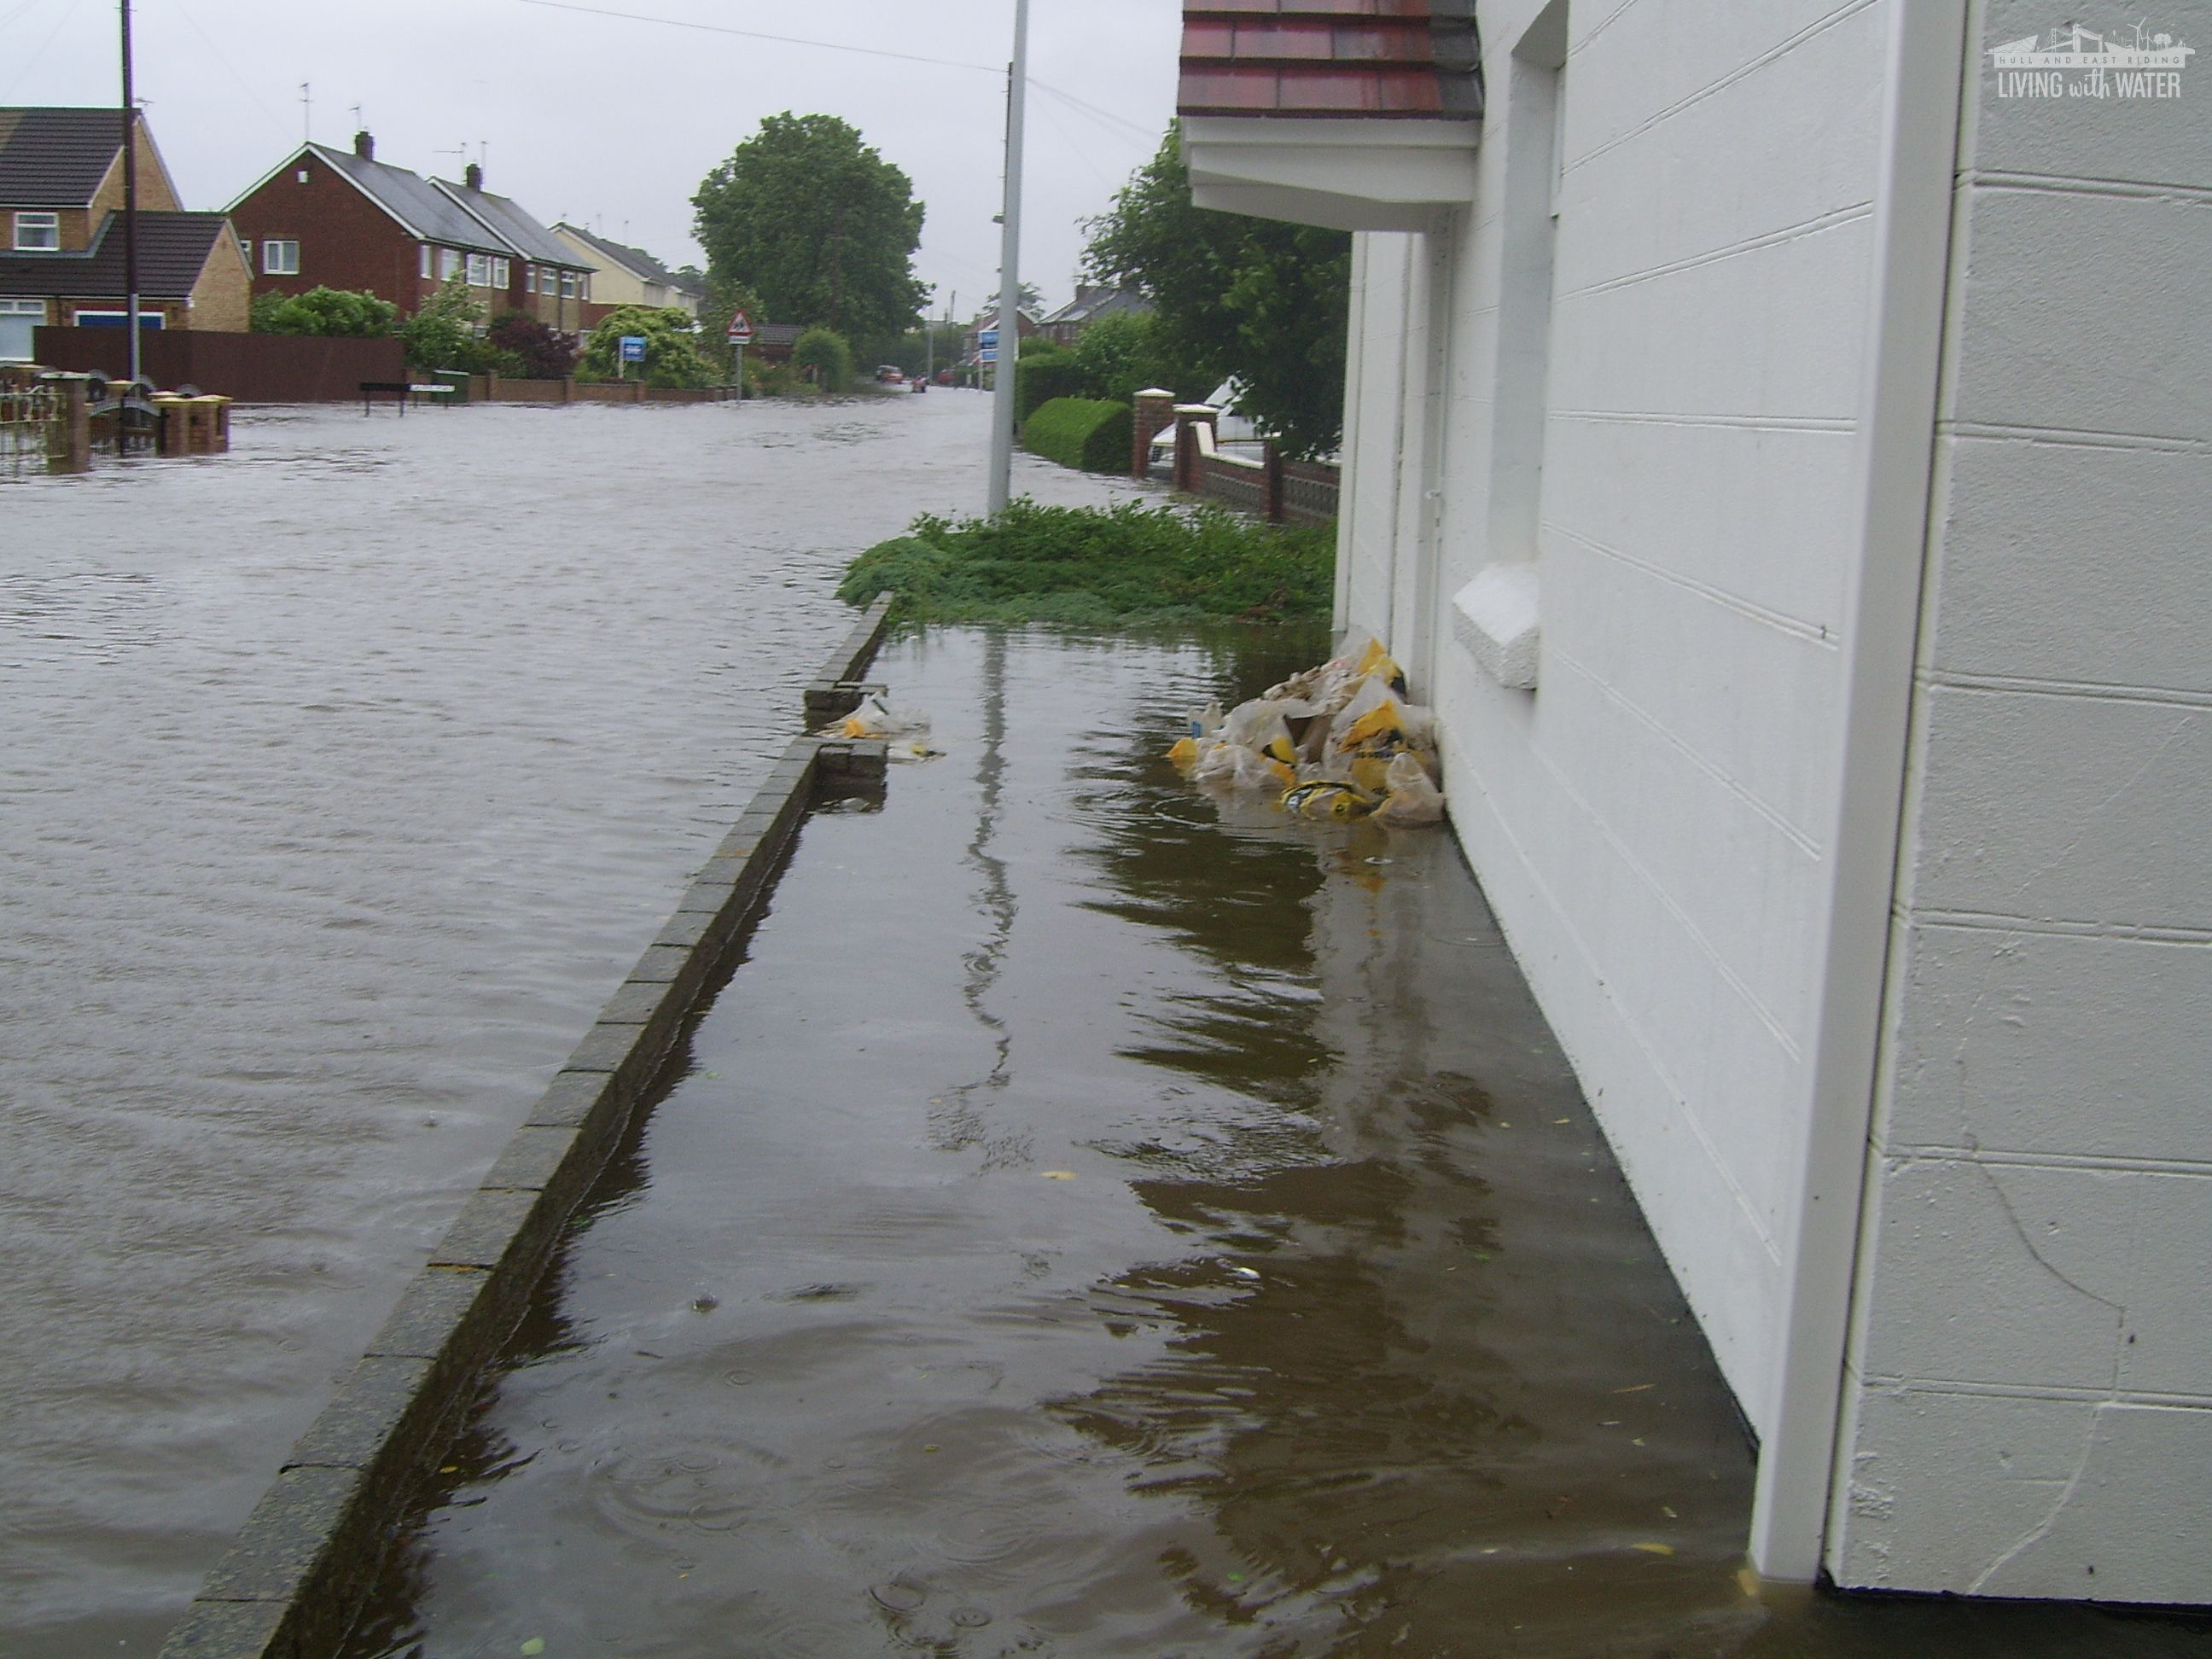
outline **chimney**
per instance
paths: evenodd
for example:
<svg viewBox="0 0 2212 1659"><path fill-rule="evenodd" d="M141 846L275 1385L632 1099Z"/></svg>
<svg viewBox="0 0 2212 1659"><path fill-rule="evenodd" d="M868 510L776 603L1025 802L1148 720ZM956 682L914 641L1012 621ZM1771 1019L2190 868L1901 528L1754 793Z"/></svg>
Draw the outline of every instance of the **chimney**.
<svg viewBox="0 0 2212 1659"><path fill-rule="evenodd" d="M471 191L481 191L483 188L483 174L482 167L478 163L470 162L465 169L464 177L465 187Z"/></svg>
<svg viewBox="0 0 2212 1659"><path fill-rule="evenodd" d="M354 134L353 143L354 153L362 159L373 161L374 154L374 142L371 133L364 129Z"/></svg>

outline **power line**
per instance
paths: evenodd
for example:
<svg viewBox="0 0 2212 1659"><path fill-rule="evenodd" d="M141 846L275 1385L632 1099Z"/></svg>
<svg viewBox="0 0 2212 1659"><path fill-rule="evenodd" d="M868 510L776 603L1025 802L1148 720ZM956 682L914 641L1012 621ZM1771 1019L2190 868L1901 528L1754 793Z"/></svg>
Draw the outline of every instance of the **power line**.
<svg viewBox="0 0 2212 1659"><path fill-rule="evenodd" d="M1029 78L1030 85L1096 118L1121 128L1148 141L1152 139L1156 130L1143 125L1047 83L1032 76Z"/></svg>
<svg viewBox="0 0 2212 1659"><path fill-rule="evenodd" d="M259 97L234 64L222 51L179 0L171 0L172 8L188 25L210 52L231 76L249 100L279 131L289 132L287 126Z"/></svg>
<svg viewBox="0 0 2212 1659"><path fill-rule="evenodd" d="M52 30L30 58L23 62L17 75L1 96L12 96L16 88L21 84L78 9L82 0L71 0Z"/></svg>
<svg viewBox="0 0 2212 1659"><path fill-rule="evenodd" d="M983 64L878 48L782 35L725 26L573 3L568 0L521 0L522 3L576 13L735 36L776 43L805 46L1001 76L1006 72L1003 65Z"/></svg>

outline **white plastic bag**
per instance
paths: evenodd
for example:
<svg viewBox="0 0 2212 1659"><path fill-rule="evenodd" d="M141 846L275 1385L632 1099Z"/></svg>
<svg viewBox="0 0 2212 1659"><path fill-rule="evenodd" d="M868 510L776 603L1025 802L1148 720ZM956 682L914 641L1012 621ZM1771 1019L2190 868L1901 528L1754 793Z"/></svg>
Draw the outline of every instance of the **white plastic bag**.
<svg viewBox="0 0 2212 1659"><path fill-rule="evenodd" d="M1386 775L1389 794L1373 815L1374 821L1393 827L1407 828L1439 823L1444 814L1444 800L1419 757L1410 752L1401 752L1391 759Z"/></svg>

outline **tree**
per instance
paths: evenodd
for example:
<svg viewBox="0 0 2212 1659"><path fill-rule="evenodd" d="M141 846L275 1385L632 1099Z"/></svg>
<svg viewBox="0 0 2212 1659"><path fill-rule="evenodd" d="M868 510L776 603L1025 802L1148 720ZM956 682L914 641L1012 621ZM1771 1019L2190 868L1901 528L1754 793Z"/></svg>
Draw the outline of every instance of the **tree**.
<svg viewBox="0 0 2212 1659"><path fill-rule="evenodd" d="M1161 346L1154 313L1122 311L1110 313L1084 327L1074 349L1086 398L1131 402L1136 392L1158 386L1174 392L1182 402L1207 396L1218 380L1193 374L1170 358Z"/></svg>
<svg viewBox="0 0 2212 1659"><path fill-rule="evenodd" d="M1177 131L1172 125L1158 152L1117 195L1110 210L1091 223L1086 262L1093 279L1138 290L1155 305L1155 343L1166 360L1204 382L1234 378L1243 389L1242 409L1297 455L1332 450L1340 439L1349 298L1350 238L1347 233L1285 224L1195 207Z"/></svg>
<svg viewBox="0 0 2212 1659"><path fill-rule="evenodd" d="M473 298L462 274L456 272L398 330L410 362L427 369L472 368L479 346L475 331L483 319L483 307Z"/></svg>
<svg viewBox="0 0 2212 1659"><path fill-rule="evenodd" d="M894 340L915 325L927 291L913 275L912 257L919 244L924 214L906 174L863 143L858 131L837 118L817 114L799 117L787 112L763 119L759 131L707 176L694 198L695 229L715 277L744 284L779 319L822 324L852 338Z"/></svg>
<svg viewBox="0 0 2212 1659"><path fill-rule="evenodd" d="M619 341L624 336L642 337L646 342L642 374L648 385L658 387L695 388L714 385L718 374L700 349L702 344L690 317L678 307L658 308L632 306L614 308L595 328L576 365L579 372L609 380L620 377Z"/></svg>
<svg viewBox="0 0 2212 1659"><path fill-rule="evenodd" d="M841 393L848 388L854 375L853 349L842 336L825 327L816 326L803 332L794 343L792 362L799 367L812 370L816 385L826 393Z"/></svg>
<svg viewBox="0 0 2212 1659"><path fill-rule="evenodd" d="M267 292L255 298L251 307L251 328L254 332L346 337L381 337L392 333L398 307L368 291L341 290L319 286L295 296Z"/></svg>
<svg viewBox="0 0 2212 1659"><path fill-rule="evenodd" d="M1042 294L1033 283L1024 281L1018 285L1018 308L1040 319L1046 313ZM999 315L1000 295L995 291L985 302L978 314L980 319L994 319Z"/></svg>

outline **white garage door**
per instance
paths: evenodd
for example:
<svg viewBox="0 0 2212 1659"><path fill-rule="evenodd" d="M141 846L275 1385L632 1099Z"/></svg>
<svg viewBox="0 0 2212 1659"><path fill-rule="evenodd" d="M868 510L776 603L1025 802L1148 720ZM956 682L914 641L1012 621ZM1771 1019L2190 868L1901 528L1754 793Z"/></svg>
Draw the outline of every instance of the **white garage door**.
<svg viewBox="0 0 2212 1659"><path fill-rule="evenodd" d="M45 301L0 299L0 361L27 362L33 357L33 329L45 320Z"/></svg>

